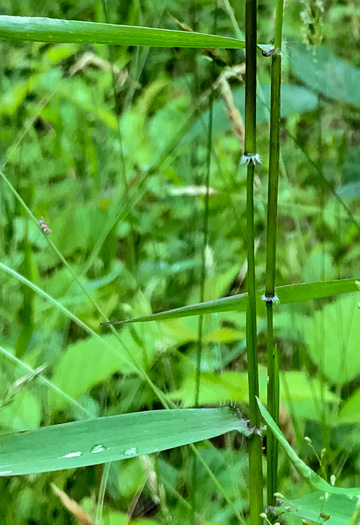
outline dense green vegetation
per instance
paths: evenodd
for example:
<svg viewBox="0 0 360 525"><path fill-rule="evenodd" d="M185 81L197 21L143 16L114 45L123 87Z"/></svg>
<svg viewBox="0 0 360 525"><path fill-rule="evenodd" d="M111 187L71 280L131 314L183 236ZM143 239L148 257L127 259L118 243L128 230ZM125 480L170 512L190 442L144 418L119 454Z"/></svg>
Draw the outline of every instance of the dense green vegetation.
<svg viewBox="0 0 360 525"><path fill-rule="evenodd" d="M359 298L360 182L359 177L360 51L355 45L360 33L359 8L352 3L296 1L285 6L283 26L279 181L275 284L280 303L273 305L274 338L280 364L280 431L260 404L268 429L250 430L246 313L249 291L247 209L247 166L243 166L245 102L245 4L232 2L159 0L126 2L111 0L51 2L4 0L0 8L1 84L0 99L1 259L0 352L1 398L0 475L2 522L11 525L54 523L231 524L250 524L249 482L249 443L255 438L263 448L264 522L358 524L357 498L360 484L360 323ZM269 288L266 257L269 148L270 86L276 1L258 4L258 43L268 45L257 50L257 149L263 162L249 167L254 173L254 230L259 398L266 405L269 357L269 319L262 296ZM54 39L55 26L45 26L41 38L32 20L23 20L24 32L15 34L3 16L39 17L168 29L182 33L154 33L134 29L120 35L116 45L99 44L99 25L77 39L78 26L58 25L62 32ZM266 507L267 449L280 443L277 477L278 519ZM134 323L100 327L109 320L126 320L207 302L207 304ZM201 33L229 37L231 41L194 36L188 29ZM199 412L163 410L196 408ZM71 422L73 426L51 426Z"/></svg>

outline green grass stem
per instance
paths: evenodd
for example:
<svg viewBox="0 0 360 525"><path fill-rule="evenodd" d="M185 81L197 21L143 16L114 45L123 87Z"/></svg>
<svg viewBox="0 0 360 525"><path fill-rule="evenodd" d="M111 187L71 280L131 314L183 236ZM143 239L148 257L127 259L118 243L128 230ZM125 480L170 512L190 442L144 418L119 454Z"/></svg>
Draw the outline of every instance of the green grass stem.
<svg viewBox="0 0 360 525"><path fill-rule="evenodd" d="M247 164L247 249L248 271L248 303L246 321L247 356L248 364L249 402L250 424L260 426L260 415L258 410L256 398L259 391L257 341L256 304L255 261L254 236L254 184L255 164L259 158L256 149L256 89L257 79L256 70L257 66L256 47L257 19L257 5L256 0L246 0L246 69L245 92L245 149L242 162ZM250 525L259 525L262 521L261 515L263 508L262 444L260 436L254 434L249 440L249 481L250 503Z"/></svg>
<svg viewBox="0 0 360 525"><path fill-rule="evenodd" d="M281 77L281 54L283 11L283 0L277 0L276 11L274 54L272 55L271 74L270 130L269 155L269 171L268 194L267 225L266 278L265 276L266 286L265 293L267 313L267 341L266 345L268 374L267 401L269 412L277 425L279 421L279 371L277 349L274 342L273 319L274 302L276 298L275 289L277 221L278 186L280 159L280 131ZM267 505L275 505L275 498L274 494L277 490L278 444L273 434L269 433L267 439Z"/></svg>

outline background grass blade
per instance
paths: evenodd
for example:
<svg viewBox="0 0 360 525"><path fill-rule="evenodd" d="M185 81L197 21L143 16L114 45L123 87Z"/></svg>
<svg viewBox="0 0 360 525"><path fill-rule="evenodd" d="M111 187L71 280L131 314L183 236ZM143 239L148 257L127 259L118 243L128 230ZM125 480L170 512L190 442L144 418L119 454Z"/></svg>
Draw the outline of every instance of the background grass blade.
<svg viewBox="0 0 360 525"><path fill-rule="evenodd" d="M86 466L119 460L160 451L208 439L232 430L237 430L246 435L250 435L246 420L240 420L235 410L226 407L217 409L184 409L149 411L80 421L47 427L23 433L5 435L0 438L0 476L15 475L44 472Z"/></svg>
<svg viewBox="0 0 360 525"><path fill-rule="evenodd" d="M193 48L220 48L237 49L245 47L245 43L237 39L214 35L210 35L193 32L153 28L109 24L33 17L0 16L0 40L19 40L63 43L106 44L132 46L170 47Z"/></svg>
<svg viewBox="0 0 360 525"><path fill-rule="evenodd" d="M281 286L275 289L281 305L289 304L334 296L358 291L356 283L360 278L347 279L299 284ZM182 307L175 309L129 320L118 321L107 323L102 323L102 325L130 323L137 322L158 321L162 320L215 313L233 311L245 311L247 303L247 293L233 296ZM257 291L257 307L263 306L262 295L263 291Z"/></svg>
<svg viewBox="0 0 360 525"><path fill-rule="evenodd" d="M261 401L258 399L258 405L262 416L292 462L303 477L309 481L309 483L319 490L333 494L342 494L351 497L355 497L360 496L360 488L345 488L335 487L326 482L324 479L319 476L304 462L299 458L278 427Z"/></svg>
<svg viewBox="0 0 360 525"><path fill-rule="evenodd" d="M67 402L75 407L81 413L86 417L90 417L93 415L88 410L79 403L60 388L41 374L40 374L38 378L39 382L46 386L51 390L58 396L62 398ZM0 347L0 354L17 365L23 370L29 374L34 374L35 370L20 359L1 346Z"/></svg>

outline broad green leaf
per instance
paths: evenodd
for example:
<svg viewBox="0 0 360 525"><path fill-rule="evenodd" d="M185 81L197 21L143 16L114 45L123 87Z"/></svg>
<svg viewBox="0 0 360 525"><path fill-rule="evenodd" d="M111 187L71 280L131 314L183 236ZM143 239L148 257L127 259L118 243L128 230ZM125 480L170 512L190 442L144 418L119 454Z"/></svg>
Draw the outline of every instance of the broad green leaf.
<svg viewBox="0 0 360 525"><path fill-rule="evenodd" d="M143 481L144 475L144 469L143 464L140 457L135 459L134 461L124 462L120 465L118 465L118 470L116 483L118 491L119 496L124 502L126 498L127 499L132 499L138 492L139 487Z"/></svg>
<svg viewBox="0 0 360 525"><path fill-rule="evenodd" d="M0 262L0 269L4 271L9 275L16 278L20 282L25 284L36 292L40 296L44 298L56 308L63 313L70 319L71 319L86 332L96 337L101 341L101 337L99 336L89 327L82 321L73 314L58 301L51 296L32 282L27 279L22 275L8 266Z"/></svg>
<svg viewBox="0 0 360 525"><path fill-rule="evenodd" d="M336 277L336 268L333 263L333 259L329 253L324 253L320 246L317 245L308 253L305 262L302 273L303 279L308 282L315 281L321 278L325 280L329 280Z"/></svg>
<svg viewBox="0 0 360 525"><path fill-rule="evenodd" d="M311 47L298 43L288 46L290 64L293 71L307 86L316 92L343 103L360 107L360 92L358 88L360 81L360 70L343 60L336 57L323 46Z"/></svg>
<svg viewBox="0 0 360 525"><path fill-rule="evenodd" d="M247 437L251 433L245 420L240 419L234 410L226 407L217 409L183 409L151 411L100 418L51 426L23 433L11 434L0 437L0 476L20 475L81 467L129 458L161 451L208 439L232 430L237 430Z"/></svg>
<svg viewBox="0 0 360 525"><path fill-rule="evenodd" d="M186 318L182 319L178 318L179 319L171 319L163 321L161 324L164 330L165 334L175 340L178 347L186 343L191 342L197 341L199 337L198 328L198 320L195 318Z"/></svg>
<svg viewBox="0 0 360 525"><path fill-rule="evenodd" d="M16 278L20 282L25 284L36 292L40 296L44 298L73 321L86 332L95 338L101 346L105 343L107 351L117 358L117 354L113 347L104 339L81 320L67 309L62 304L33 283L17 272L0 262L0 269L4 270L9 275ZM138 367L135 361L129 355L127 359L127 366L142 377L146 377L146 373ZM127 352L124 352L121 357L125 360ZM148 380L152 385L153 390L157 388L152 384L149 378ZM68 395L60 390L65 396Z"/></svg>
<svg viewBox="0 0 360 525"><path fill-rule="evenodd" d="M11 116L15 114L17 110L21 105L28 94L35 90L41 82L42 78L42 75L34 74L26 81L20 81L18 80L16 84L12 85L8 82L5 89L5 85L0 96L0 115L7 115Z"/></svg>
<svg viewBox="0 0 360 525"><path fill-rule="evenodd" d="M240 331L228 328L220 328L204 336L204 341L207 342L229 343L237 341L242 339L245 337L245 333Z"/></svg>
<svg viewBox="0 0 360 525"><path fill-rule="evenodd" d="M41 374L40 374L37 379L40 383L44 385L48 388L54 393L58 396L62 397L66 403L71 405L77 409L78 413L82 414L86 417L91 417L92 414L89 412L77 402L69 396ZM0 354L4 357L17 365L20 369L24 370L28 377L35 376L36 370L31 367L4 348L0 346ZM41 418L41 411L39 405L38 414L38 420L37 424L32 425L27 419L24 428L28 429L33 427L36 428L39 426ZM33 418L36 411L33 405L31 417ZM17 425L17 431L19 428Z"/></svg>
<svg viewBox="0 0 360 525"><path fill-rule="evenodd" d="M283 402L289 404L291 411L298 420L300 419L318 421L321 416L321 409L319 406L319 400L328 403L336 403L338 397L330 391L326 386L316 379L308 377L305 371L288 371L280 373L280 397ZM267 384L266 377L263 381L263 399L266 400L266 388Z"/></svg>
<svg viewBox="0 0 360 525"><path fill-rule="evenodd" d="M231 284L239 273L239 269L237 265L234 265L227 270L220 273L216 273L210 277L206 279L204 289L204 301L214 300L224 295ZM200 289L197 287L195 287L192 293L190 298L190 302L195 301L199 297L200 293Z"/></svg>
<svg viewBox="0 0 360 525"><path fill-rule="evenodd" d="M17 431L27 429L33 429L38 428L41 420L41 409L39 401L26 387L25 389L17 393L9 404L1 409L1 425L8 431Z"/></svg>
<svg viewBox="0 0 360 525"><path fill-rule="evenodd" d="M359 350L360 332L360 311L354 297L349 297L340 298L333 303L324 306L322 310L318 311L309 319L305 325L305 333L308 345L309 354L312 360L327 379L333 383L341 385L354 379L360 372L360 354Z"/></svg>
<svg viewBox="0 0 360 525"><path fill-rule="evenodd" d="M220 48L237 49L245 47L245 42L232 38L184 31L109 24L34 17L0 16L0 40L17 40L65 43L98 44L105 44L131 46L172 47L195 48Z"/></svg>
<svg viewBox="0 0 360 525"><path fill-rule="evenodd" d="M134 368L129 366L130 357L142 369L152 364L156 354L155 344L157 339L154 331L143 331L143 337L133 338L130 331L126 330L120 333L120 341L113 335L104 336L102 342L95 338L89 338L78 341L68 347L66 351L61 357L52 378L53 383L64 392L75 399L97 384L103 381L116 372L127 373L134 373ZM67 405L66 399L51 391L49 395L49 402L51 410L60 410ZM113 352L108 351L109 344L113 348Z"/></svg>
<svg viewBox="0 0 360 525"><path fill-rule="evenodd" d="M358 389L352 396L348 398L342 406L340 411L338 415L337 422L339 424L350 424L352 423L357 425L359 424L360 404L360 390Z"/></svg>
<svg viewBox="0 0 360 525"><path fill-rule="evenodd" d="M357 500L357 504L355 509L352 515L351 516L349 523L349 525L357 525L359 524L360 514L360 500L358 496Z"/></svg>
<svg viewBox="0 0 360 525"><path fill-rule="evenodd" d="M280 380L281 398L284 403L289 402L297 415L315 420L319 417L316 401L322 393L324 401L333 402L338 398L316 380L309 380L302 371L290 371L281 373ZM248 402L248 380L246 372L238 372L228 371L221 374L214 372L200 372L200 384L199 401L201 405L214 404L224 402L231 402L244 403ZM184 407L192 406L196 389L195 374L190 372L185 378L179 389L171 393L169 397L174 400L181 400ZM267 374L265 369L259 368L259 379L260 399L265 402L267 387Z"/></svg>
<svg viewBox="0 0 360 525"><path fill-rule="evenodd" d="M325 492L317 491L305 495L300 498L292 500L285 500L281 506L276 508L277 515L284 516L283 512L289 512L293 515L298 516L304 519L311 520L312 523L316 523L332 525L349 525L351 517L356 510L357 502L343 495L336 494L332 494L326 498ZM324 516L329 517L327 520L324 520Z"/></svg>
<svg viewBox="0 0 360 525"><path fill-rule="evenodd" d="M96 101L91 95L91 91L86 89L83 83L77 79L72 78L70 83L61 82L57 90L58 94L70 103L82 109L86 113L95 115L112 129L117 129L118 122L116 117L113 112L110 111L103 102L99 96ZM64 109L66 109L64 102L62 100L61 109L64 116L66 115ZM71 112L64 124L64 125L68 124L71 119ZM96 210L91 210L92 214L96 213ZM99 220L105 220L100 217L99 216ZM98 212L98 216L102 214Z"/></svg>
<svg viewBox="0 0 360 525"><path fill-rule="evenodd" d="M146 518L133 520L129 518L129 514L124 512L116 511L112 510L110 506L106 506L103 510L102 515L102 523L105 523L107 525L158 525L158 523L152 519ZM94 510L94 503L93 499L89 497L81 501L81 507L92 517ZM139 484L143 482L144 470L145 469L141 468L141 473L142 477L137 486L137 490L139 485ZM134 495L137 493L135 491Z"/></svg>
<svg viewBox="0 0 360 525"><path fill-rule="evenodd" d="M346 279L323 282L323 281L316 282L281 286L276 289L276 292L281 304L289 304L354 292L358 290L356 283L358 279ZM167 311L133 319L122 321L115 321L108 323L102 323L102 325L152 321L169 319L222 312L235 311L245 311L247 306L247 293L243 293L238 295L186 306ZM260 310L264 310L264 302L262 299L263 291L257 291L257 305Z"/></svg>
<svg viewBox="0 0 360 525"><path fill-rule="evenodd" d="M50 61L56 64L77 53L78 49L76 45L62 44L57 45L49 47L44 54Z"/></svg>
<svg viewBox="0 0 360 525"><path fill-rule="evenodd" d="M194 458L197 472L197 485L191 490L196 490L197 498L197 514L210 517L207 519L203 520L203 525L228 525L231 523L245 525L245 520L241 520L239 516L235 519L234 514L237 510L248 508L246 496L248 488L248 456L244 449L247 448L242 444L239 451L229 448L201 447L197 447L197 458ZM218 498L214 498L214 482L208 474L212 472L224 494L233 495L233 506L229 502L219 509ZM187 486L191 483L192 468L182 468L177 484L175 479L173 485L178 487L180 483ZM190 515L189 518L184 520L177 520L176 523L189 523L192 521ZM240 501L235 495L242 494ZM188 463L189 467L194 461ZM217 494L222 494L215 489Z"/></svg>
<svg viewBox="0 0 360 525"><path fill-rule="evenodd" d="M294 465L302 476L304 478L312 485L319 490L323 492L327 492L330 494L340 494L352 497L360 496L360 488L341 488L332 486L314 472L307 464L302 461L287 441L279 428L274 421L265 407L257 397L257 400L260 412L268 427L273 433Z"/></svg>
<svg viewBox="0 0 360 525"><path fill-rule="evenodd" d="M353 182L346 184L343 185L337 189L337 194L342 198L354 198L359 197L360 193L360 183L358 180L357 182Z"/></svg>
<svg viewBox="0 0 360 525"><path fill-rule="evenodd" d="M185 318L181 319L172 319L162 322L162 326L166 334L175 339L178 346L182 345L188 342L195 342L199 340L198 327L198 320L195 318ZM243 339L245 336L245 331L241 331L229 328L219 328L214 330L210 329L212 324L208 318L204 318L203 329L203 341L207 343L231 343Z"/></svg>
<svg viewBox="0 0 360 525"><path fill-rule="evenodd" d="M282 92L281 115L284 118L294 113L301 113L311 111L317 106L317 99L316 95L304 87L287 84L282 84ZM224 100L220 99L213 104L213 119L214 133L219 133L231 129L231 120L228 118ZM257 101L257 123L265 122L269 120L269 113L270 99L270 84L261 85L265 100L266 106L264 108L264 102L258 98ZM205 111L199 118L194 125L184 137L184 140L191 140L200 135L204 136L207 128L207 123L209 120L209 112ZM233 95L235 104L241 115L245 114L245 88L233 89Z"/></svg>
<svg viewBox="0 0 360 525"><path fill-rule="evenodd" d="M214 372L201 372L200 379L199 403L202 405L216 404L222 402L246 402L248 399L248 386L246 373L234 372L229 371L221 374ZM190 407L193 403L196 390L196 385L195 374L188 374L179 389L171 393L169 397L174 400L181 400L184 407Z"/></svg>
<svg viewBox="0 0 360 525"><path fill-rule="evenodd" d="M348 147L342 168L341 181L345 185L353 182L357 182L359 177L358 172L358 168L360 161L360 147Z"/></svg>

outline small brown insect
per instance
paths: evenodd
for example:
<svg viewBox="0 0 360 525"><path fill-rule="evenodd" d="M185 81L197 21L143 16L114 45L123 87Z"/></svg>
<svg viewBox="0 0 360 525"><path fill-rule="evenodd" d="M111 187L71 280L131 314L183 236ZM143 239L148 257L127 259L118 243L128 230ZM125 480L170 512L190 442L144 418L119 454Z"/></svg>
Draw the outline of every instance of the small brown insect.
<svg viewBox="0 0 360 525"><path fill-rule="evenodd" d="M47 235L49 235L52 231L47 225L43 217L41 217L39 221L40 228L41 228L43 232Z"/></svg>

